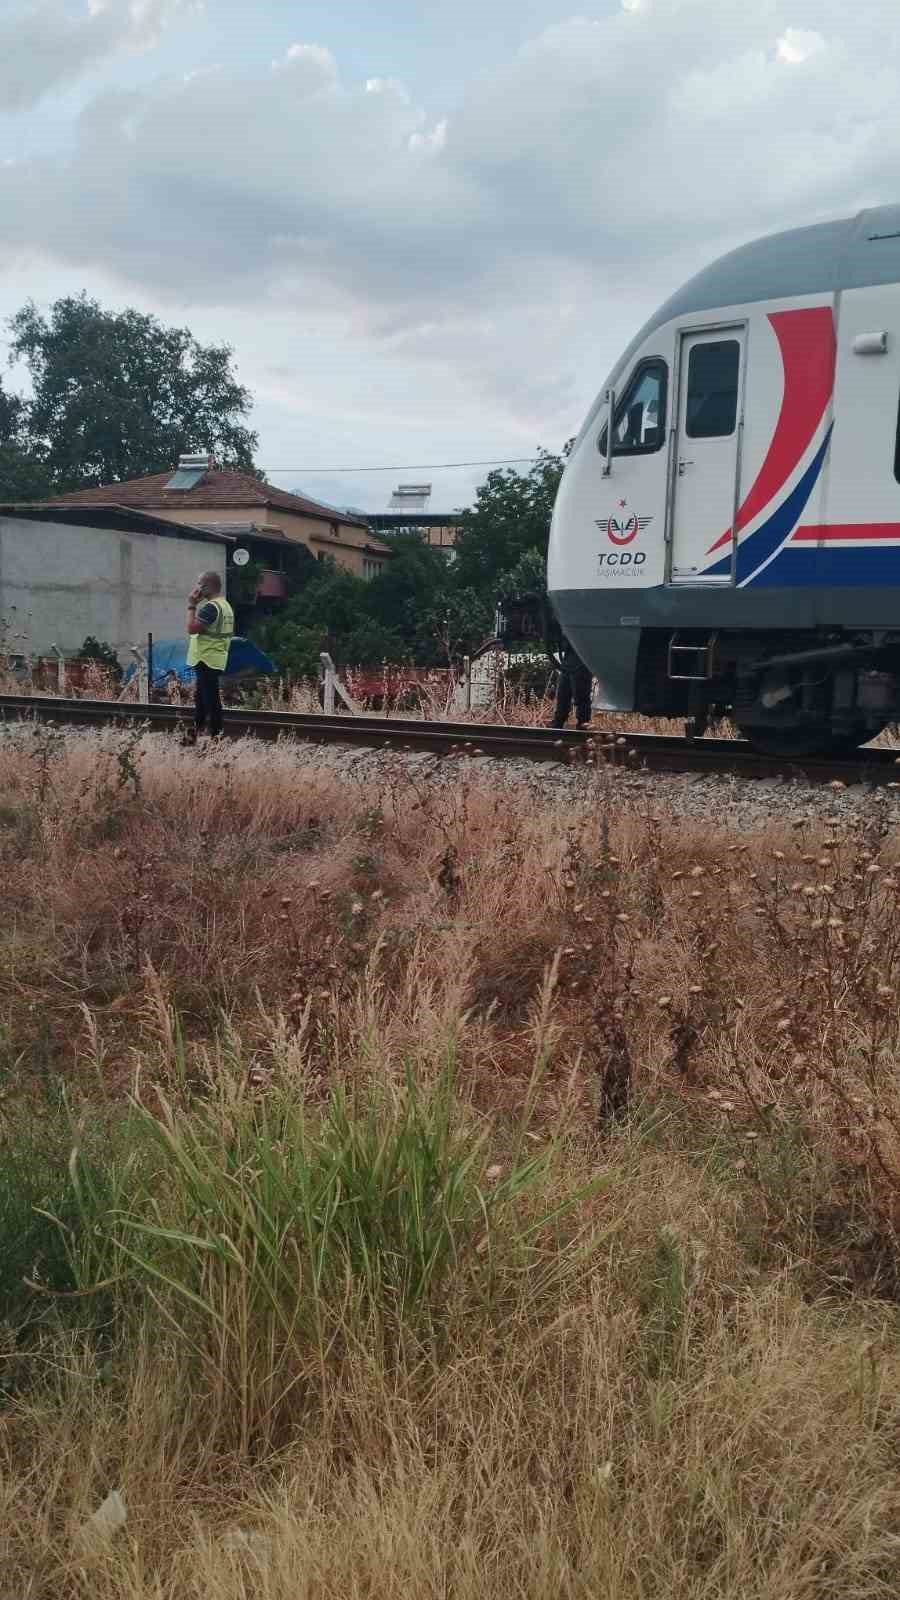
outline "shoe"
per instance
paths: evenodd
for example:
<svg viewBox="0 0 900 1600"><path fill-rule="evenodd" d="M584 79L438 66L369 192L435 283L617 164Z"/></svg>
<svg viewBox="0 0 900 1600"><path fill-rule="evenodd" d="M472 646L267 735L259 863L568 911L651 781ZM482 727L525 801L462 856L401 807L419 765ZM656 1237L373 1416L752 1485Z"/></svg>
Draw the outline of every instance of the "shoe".
<svg viewBox="0 0 900 1600"><path fill-rule="evenodd" d="M576 730L583 731L590 729L592 725L591 721L580 721L576 723Z"/></svg>

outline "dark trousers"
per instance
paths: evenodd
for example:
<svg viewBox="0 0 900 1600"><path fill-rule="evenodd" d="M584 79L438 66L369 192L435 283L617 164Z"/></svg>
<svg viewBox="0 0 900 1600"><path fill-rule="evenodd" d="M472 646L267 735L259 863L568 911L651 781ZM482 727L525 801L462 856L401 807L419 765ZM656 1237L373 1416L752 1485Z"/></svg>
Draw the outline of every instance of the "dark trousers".
<svg viewBox="0 0 900 1600"><path fill-rule="evenodd" d="M220 696L220 684L221 672L210 667L201 661L195 668L196 681L195 694L195 729L198 734L207 727L211 735L217 736L222 733L223 720Z"/></svg>
<svg viewBox="0 0 900 1600"><path fill-rule="evenodd" d="M580 664L578 666L564 667L560 671L553 717L553 725L560 727L564 726L568 718L574 697L577 723L590 723L592 713L591 702L592 676L587 668Z"/></svg>

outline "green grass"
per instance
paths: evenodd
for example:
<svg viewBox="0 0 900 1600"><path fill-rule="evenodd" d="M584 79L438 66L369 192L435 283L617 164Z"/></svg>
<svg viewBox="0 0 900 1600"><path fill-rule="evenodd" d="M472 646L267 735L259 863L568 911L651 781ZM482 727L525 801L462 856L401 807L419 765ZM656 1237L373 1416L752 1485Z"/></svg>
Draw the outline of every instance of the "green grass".
<svg viewBox="0 0 900 1600"><path fill-rule="evenodd" d="M501 1175L493 1176L483 1131L472 1125L448 1073L423 1092L408 1074L403 1090L390 1094L370 1087L353 1099L337 1086L322 1109L310 1111L299 1091L270 1092L264 1102L226 1096L190 1117L142 1113L143 1133L157 1144L160 1168L155 1189L141 1204L104 1217L103 1230L120 1257L120 1274L139 1286L196 1355L220 1414L240 1415L240 1447L275 1429L296 1386L325 1381L327 1366L353 1348L376 1348L383 1360L411 1344L437 1359L463 1321L501 1324L505 1311L520 1304L522 1275L529 1275L536 1295L552 1295L583 1253L545 1250L548 1236L573 1217L585 1198L609 1180L600 1178L559 1198L552 1189L552 1146L535 1156L514 1156Z"/></svg>
<svg viewBox="0 0 900 1600"><path fill-rule="evenodd" d="M32 1102L19 1108L0 1130L0 1323L9 1330L17 1348L26 1349L49 1329L71 1328L91 1334L109 1329L118 1302L117 1256L110 1233L112 1221L126 1193L132 1200L145 1179L146 1165L141 1133L132 1114L119 1112L106 1117L94 1111L80 1125L64 1103L60 1106ZM0 1393L4 1387L4 1369L0 1365Z"/></svg>
<svg viewBox="0 0 900 1600"><path fill-rule="evenodd" d="M491 1160L486 1132L458 1097L451 1069L423 1090L409 1072L401 1088L333 1089L324 1105L310 1106L301 1086L270 1087L263 1099L248 1090L246 1072L232 1062L207 1102L154 1113L142 1106L105 1118L94 1110L78 1119L66 1106L58 1117L21 1116L9 1136L0 1183L0 1320L17 1327L19 1339L46 1321L87 1330L123 1329L131 1316L175 1332L211 1402L211 1418L228 1419L234 1444L243 1451L276 1438L301 1396L323 1390L329 1368L366 1348L389 1366L412 1351L434 1364L467 1326L471 1333L518 1315L527 1281L536 1315L544 1302L551 1308L603 1239L595 1232L581 1237L583 1204L610 1181L608 1173L559 1191L553 1143L527 1155L516 1139L502 1168Z"/></svg>

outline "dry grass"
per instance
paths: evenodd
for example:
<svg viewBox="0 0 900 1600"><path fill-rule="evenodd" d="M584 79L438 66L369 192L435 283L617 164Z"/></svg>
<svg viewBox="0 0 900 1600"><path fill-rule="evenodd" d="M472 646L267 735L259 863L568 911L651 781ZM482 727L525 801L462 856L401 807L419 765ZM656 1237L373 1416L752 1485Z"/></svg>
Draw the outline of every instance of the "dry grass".
<svg viewBox="0 0 900 1600"><path fill-rule="evenodd" d="M32 1600L438 1596L464 1600L874 1600L900 1589L898 1261L900 865L882 800L863 824L841 824L824 797L820 823L742 838L637 809L601 764L575 807L546 800L540 787L387 764L378 782L351 756L341 780L280 748L239 744L194 755L161 738L65 737L39 728L8 733L0 747L0 1138L0 1594ZM78 1530L113 1486L130 1508L125 1531L90 1547Z"/></svg>
<svg viewBox="0 0 900 1600"><path fill-rule="evenodd" d="M501 683L491 705L466 711L456 704L460 681L456 674L440 670L411 690L392 690L387 683L378 709L368 711L364 700L361 713L373 716L455 721L528 727L546 725L553 712L552 692L543 697ZM249 703L259 710L318 714L321 709L316 681L275 678L263 680L249 692ZM132 704L138 697L138 681L136 677L122 690L111 678L107 670L95 662L82 665L77 681L69 682L66 692L69 696L102 699L123 698ZM684 719L651 719L632 713L595 712L592 725L598 733L630 731L682 735ZM3 669L0 659L0 694L55 697L59 692L54 682L20 680ZM171 679L164 697L174 705L192 704L192 689ZM238 680L226 687L226 698L235 704L247 703L248 691ZM733 731L727 722L715 730L720 737L730 737ZM347 688L356 693L355 675L352 670L347 676ZM548 685L552 689L552 679L548 670Z"/></svg>
<svg viewBox="0 0 900 1600"><path fill-rule="evenodd" d="M548 725L553 713L554 674L548 668L546 693L523 692L519 686L507 684L501 679L490 704L465 711L458 702L462 682L456 673L441 670L417 685L414 690L392 691L386 682L379 709L370 713L375 716L456 721L509 726L535 727ZM259 709L317 713L320 709L316 684L277 679L266 682L259 695ZM592 727L599 733L641 732L683 735L684 719L652 719L633 713L598 712L593 713ZM726 722L714 730L719 737L731 737L734 729ZM358 693L353 671L347 674L347 685L352 695Z"/></svg>

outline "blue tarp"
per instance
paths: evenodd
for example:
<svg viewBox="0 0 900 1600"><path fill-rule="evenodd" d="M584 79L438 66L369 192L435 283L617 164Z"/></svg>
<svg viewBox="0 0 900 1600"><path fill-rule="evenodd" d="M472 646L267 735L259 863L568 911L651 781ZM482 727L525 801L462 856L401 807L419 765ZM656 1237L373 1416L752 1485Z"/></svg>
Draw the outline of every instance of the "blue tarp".
<svg viewBox="0 0 900 1600"><path fill-rule="evenodd" d="M153 640L153 685L164 684L170 676L175 676L181 683L193 683L194 670L186 664L187 641L183 639L173 640ZM228 661L224 675L229 677L251 674L275 673L277 669L272 661L250 641L240 636L234 636L230 643ZM128 682L138 670L133 662L125 671L124 681Z"/></svg>

